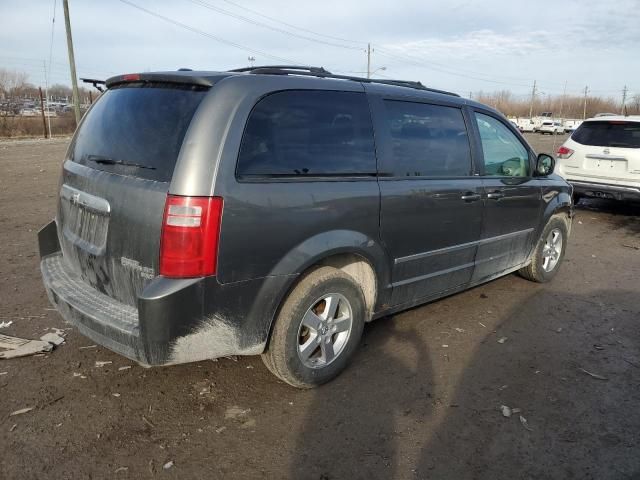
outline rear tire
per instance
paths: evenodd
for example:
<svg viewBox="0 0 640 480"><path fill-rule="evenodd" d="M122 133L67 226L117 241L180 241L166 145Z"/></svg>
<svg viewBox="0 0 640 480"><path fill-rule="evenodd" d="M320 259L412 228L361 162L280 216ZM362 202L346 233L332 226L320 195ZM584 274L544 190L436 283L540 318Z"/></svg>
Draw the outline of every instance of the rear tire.
<svg viewBox="0 0 640 480"><path fill-rule="evenodd" d="M532 255L531 263L518 271L519 275L528 280L540 283L544 283L550 281L557 273L564 258L568 237L568 218L560 216L553 216L545 227Z"/></svg>
<svg viewBox="0 0 640 480"><path fill-rule="evenodd" d="M363 292L350 276L340 270L330 267L321 267L306 275L291 292L284 302L276 319L267 349L261 356L266 367L275 375L287 383L298 388L313 388L331 380L341 373L347 366L359 345L367 315Z"/></svg>

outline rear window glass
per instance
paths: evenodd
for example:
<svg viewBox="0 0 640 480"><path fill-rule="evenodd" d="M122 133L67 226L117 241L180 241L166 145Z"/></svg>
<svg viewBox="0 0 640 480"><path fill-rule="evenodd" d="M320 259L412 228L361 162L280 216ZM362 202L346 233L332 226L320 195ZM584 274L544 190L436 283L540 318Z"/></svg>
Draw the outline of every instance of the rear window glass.
<svg viewBox="0 0 640 480"><path fill-rule="evenodd" d="M608 147L640 148L640 122L610 121L591 121L582 123L578 129L573 134L571 138L575 141L584 145Z"/></svg>
<svg viewBox="0 0 640 480"><path fill-rule="evenodd" d="M460 108L392 100L385 100L386 121L392 144L392 162L391 167L393 176L422 176L445 177L468 176L471 170L471 157L469 141L463 116Z"/></svg>
<svg viewBox="0 0 640 480"><path fill-rule="evenodd" d="M200 102L206 93L204 88L192 86L173 86L165 84L161 86L126 86L109 89L101 97L84 118L71 151L71 160L95 169L131 176L160 181L170 181L186 131Z"/></svg>
<svg viewBox="0 0 640 480"><path fill-rule="evenodd" d="M248 118L241 145L237 167L237 176L285 176L308 175L312 176L337 175L370 175L376 172L372 124L366 94L355 92L321 91L284 91L269 95L256 104Z"/></svg>

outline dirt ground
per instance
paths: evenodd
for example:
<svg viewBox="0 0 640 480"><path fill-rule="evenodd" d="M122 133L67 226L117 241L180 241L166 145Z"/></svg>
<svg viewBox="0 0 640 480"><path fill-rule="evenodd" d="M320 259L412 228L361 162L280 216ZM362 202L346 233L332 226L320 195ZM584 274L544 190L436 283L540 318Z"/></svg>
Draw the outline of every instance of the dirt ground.
<svg viewBox="0 0 640 480"><path fill-rule="evenodd" d="M47 355L0 361L0 479L170 478L421 479L640 479L640 207L593 200L579 205L565 262L554 282L540 286L512 274L475 289L369 324L353 365L335 381L315 391L297 391L272 377L257 357L221 360L146 370L103 348L82 348L93 345L51 310L40 280L35 232L54 215L59 170L68 140L0 142L0 321L14 321L0 333L35 338L54 328L66 328L66 343ZM563 138L528 136L538 150L550 152ZM522 410L506 419L500 412L501 404ZM25 407L35 408L22 416L9 414ZM96 368L96 361L112 362Z"/></svg>

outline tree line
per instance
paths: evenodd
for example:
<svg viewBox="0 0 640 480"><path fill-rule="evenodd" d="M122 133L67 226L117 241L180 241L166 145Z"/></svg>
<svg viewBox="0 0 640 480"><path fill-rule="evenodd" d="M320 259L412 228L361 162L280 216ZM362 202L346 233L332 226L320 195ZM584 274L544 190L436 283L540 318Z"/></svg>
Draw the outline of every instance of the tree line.
<svg viewBox="0 0 640 480"><path fill-rule="evenodd" d="M29 77L27 73L19 71L0 68L0 101L13 102L23 99L39 100L39 86L35 85L29 81ZM59 84L55 84L48 87L47 92L50 100L55 101L61 101L67 99L71 102L72 94L72 89L65 85ZM90 92L90 88L79 87L79 95L81 103L89 103L90 97L96 98L97 91ZM44 94L44 85L42 88Z"/></svg>
<svg viewBox="0 0 640 480"><path fill-rule="evenodd" d="M585 96L569 95L536 95L532 102L531 98L526 96L517 96L507 90L492 92L486 92L480 91L472 94L472 99L491 106L508 116L523 117L529 117L530 110L534 116L544 112L552 112L557 118L582 118L585 113ZM38 87L29 82L29 76L24 72L0 68L0 101L9 102L27 98L35 100L39 99ZM586 95L586 118L592 117L599 113L625 113L631 115L640 115L640 94L630 94L626 100L624 110L620 98ZM71 99L72 91L70 87L60 84L54 84L48 88L49 100L56 100ZM90 97L97 98L98 92L82 86L79 90L80 100L83 104L89 103Z"/></svg>
<svg viewBox="0 0 640 480"><path fill-rule="evenodd" d="M531 96L517 96L507 90L493 92L478 92L472 94L472 99L491 106L508 116L528 118L531 110L533 117L544 112L552 112L555 118L573 118L582 119L585 112L585 97L576 95L536 95L532 101ZM595 96L587 94L586 99L586 118L592 117L599 113L612 113L619 114L624 112L628 115L640 115L640 94L628 95L623 109L622 98Z"/></svg>

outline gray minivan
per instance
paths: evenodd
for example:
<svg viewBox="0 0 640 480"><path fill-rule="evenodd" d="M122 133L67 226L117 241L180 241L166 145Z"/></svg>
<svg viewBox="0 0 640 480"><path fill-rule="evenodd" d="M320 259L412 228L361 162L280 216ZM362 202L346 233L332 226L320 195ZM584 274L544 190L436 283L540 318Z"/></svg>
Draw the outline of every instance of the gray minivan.
<svg viewBox="0 0 640 480"><path fill-rule="evenodd" d="M321 68L276 66L221 72L181 71L122 75L106 80L107 90L84 117L68 149L62 170L56 218L38 233L42 275L48 295L60 314L95 342L147 366L176 364L230 355L261 355L268 369L291 386L312 387L339 375L356 352L366 322L460 291L514 271L541 283L555 276L565 252L572 218L571 187L553 172L554 158L535 154L516 129L496 110L451 93L427 88L417 82L368 79L334 75Z"/></svg>

